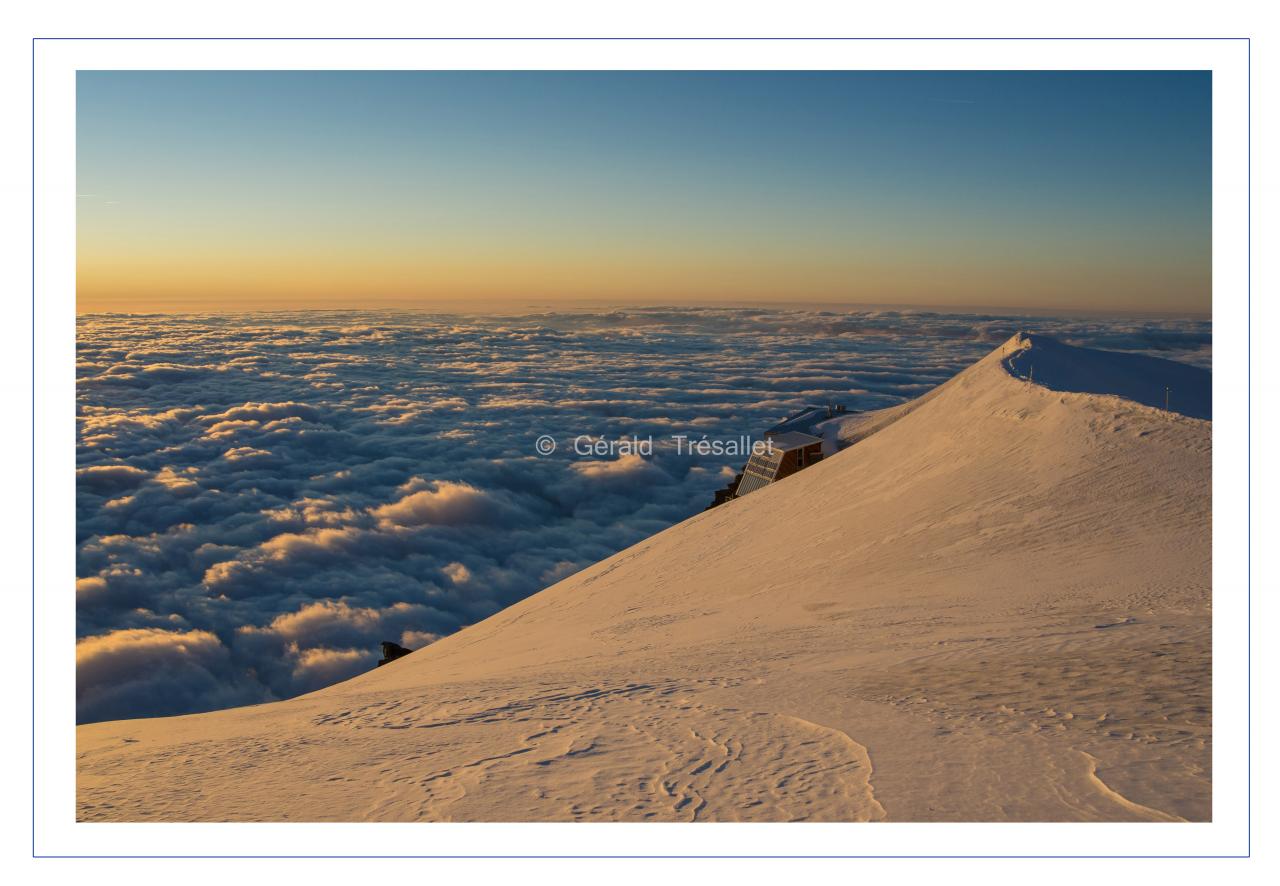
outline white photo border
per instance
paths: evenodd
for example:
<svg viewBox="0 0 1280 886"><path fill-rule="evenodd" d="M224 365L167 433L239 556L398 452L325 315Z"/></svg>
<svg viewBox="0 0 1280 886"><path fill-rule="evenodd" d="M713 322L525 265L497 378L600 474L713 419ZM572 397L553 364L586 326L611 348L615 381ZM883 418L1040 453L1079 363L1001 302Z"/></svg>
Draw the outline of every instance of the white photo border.
<svg viewBox="0 0 1280 886"><path fill-rule="evenodd" d="M73 635L74 441L76 213L75 83L77 70L427 70L431 69L576 70L1208 70L1213 76L1213 329L1216 342L1250 342L1250 44L1246 38L817 38L813 39L367 38L38 38L32 42L33 254L33 641L36 649L62 649ZM1250 853L1249 348L1216 346L1213 355L1213 820L1208 823L705 824L559 823L503 824L105 824L75 822L75 667L70 653L33 658L33 855L124 857L1069 857L1242 857Z"/></svg>

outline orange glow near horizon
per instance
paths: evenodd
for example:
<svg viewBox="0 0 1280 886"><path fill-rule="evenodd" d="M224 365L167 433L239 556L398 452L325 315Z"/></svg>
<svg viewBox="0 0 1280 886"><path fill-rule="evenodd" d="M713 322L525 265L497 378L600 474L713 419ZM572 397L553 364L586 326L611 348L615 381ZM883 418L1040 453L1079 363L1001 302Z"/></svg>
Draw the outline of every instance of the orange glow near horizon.
<svg viewBox="0 0 1280 886"><path fill-rule="evenodd" d="M804 275L755 273L749 268L665 268L665 273L630 267L597 279L571 267L547 268L513 266L482 276L469 267L406 268L402 266L344 267L338 262L291 265L284 261L256 266L178 264L136 267L97 266L80 272L77 285L77 313L192 312L249 310L408 308L449 306L475 313L522 303L611 303L634 304L769 303L930 306L1111 310L1132 303L1158 304L1169 313L1205 313L1200 295L1209 284L1207 276L1188 270L1155 280L1126 273L1124 269L1093 269L1049 281L1039 269L1004 269L999 276L967 267L806 269Z"/></svg>
<svg viewBox="0 0 1280 886"><path fill-rule="evenodd" d="M78 81L78 201L77 309L80 313L454 306L472 313L529 303L802 303L1208 313L1211 289L1208 79L1191 72L167 72L81 72Z"/></svg>

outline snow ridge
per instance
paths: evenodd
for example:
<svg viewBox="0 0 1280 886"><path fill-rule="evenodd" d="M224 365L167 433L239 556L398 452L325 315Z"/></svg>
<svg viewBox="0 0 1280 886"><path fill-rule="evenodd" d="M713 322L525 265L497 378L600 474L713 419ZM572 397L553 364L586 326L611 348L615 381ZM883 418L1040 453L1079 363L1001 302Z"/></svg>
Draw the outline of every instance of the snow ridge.
<svg viewBox="0 0 1280 886"><path fill-rule="evenodd" d="M1210 576L1211 430L1208 373L1168 361L1078 348L1021 333L946 383L909 404L848 419L836 429L848 448L787 480L688 519L479 623L373 672L290 701L194 716L91 724L78 728L78 817L83 820L572 820L753 821L1208 820L1211 813Z"/></svg>

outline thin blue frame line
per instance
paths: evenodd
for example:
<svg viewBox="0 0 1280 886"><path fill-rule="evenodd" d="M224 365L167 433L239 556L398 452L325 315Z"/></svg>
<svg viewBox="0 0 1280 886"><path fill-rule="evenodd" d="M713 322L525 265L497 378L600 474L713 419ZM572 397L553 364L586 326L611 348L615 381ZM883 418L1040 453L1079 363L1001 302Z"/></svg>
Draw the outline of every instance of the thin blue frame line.
<svg viewBox="0 0 1280 886"><path fill-rule="evenodd" d="M1248 36L1198 37L1013 37L859 37L855 36L789 37L748 36L742 37L678 37L674 36L644 37L626 36L578 37L476 37L458 36L394 37L378 36L360 37L338 36L298 37L291 36L269 37L241 36L202 37L182 36L169 37L157 36L135 37L59 37L34 37L35 40L81 41L321 41L449 41L494 42L526 41L543 42L611 41L736 42L813 41L848 42L855 41L908 41L913 42L936 41L972 41L981 42L1004 41L1166 41L1251 41Z"/></svg>
<svg viewBox="0 0 1280 886"><path fill-rule="evenodd" d="M203 859L221 858L234 859L360 859L376 858L399 859L646 859L1031 859L1146 859L1167 858L1190 859L1247 859L1248 855L1186 855L1174 856L1152 855L871 855L602 855L105 855L42 855L35 858L70 859Z"/></svg>
<svg viewBox="0 0 1280 886"><path fill-rule="evenodd" d="M1247 476L1246 499L1247 504L1246 561L1247 601L1247 630L1246 643L1247 665L1247 784L1247 820L1246 853L1251 857L1252 841L1252 672L1252 626L1251 619L1252 597L1252 495L1252 476L1251 343L1251 249L1252 245L1251 176L1252 169L1251 102L1251 40L1246 40L1247 60L1247 186L1246 190L1247 224L1246 248L1247 252L1247 314L1246 375L1247 403L1246 417L1247 437L1246 441L1247 453L1246 464Z"/></svg>
<svg viewBox="0 0 1280 886"><path fill-rule="evenodd" d="M31 345L31 410L32 418L31 441L31 491L32 525L31 545L32 571L31 602L32 610L31 629L32 633L31 666L32 710L31 739L32 769L31 793L32 811L32 855L36 857L36 835L35 814L36 792L36 639L36 521L35 517L36 497L36 285L36 86L36 42L33 37L31 53L32 96L31 119L31 196L32 240L31 244L32 278L31 305L32 316Z"/></svg>
<svg viewBox="0 0 1280 886"><path fill-rule="evenodd" d="M830 37L499 37L43 37L33 36L31 53L32 83L32 296L32 592L32 858L183 858L386 858L493 859L702 858L771 858L890 859L923 858L951 859L1080 858L1152 859L1156 858L1235 859L1252 857L1252 455L1251 304L1252 264L1251 37ZM1246 43L1247 79L1247 176L1246 180L1247 240L1246 307L1247 311L1246 376L1247 561L1246 572L1247 630L1246 634L1247 672L1246 796L1247 800L1246 853L1211 855L38 855L35 850L35 747L35 641L35 529L35 461L36 333L35 324L36 238L35 121L36 117L35 60L36 43L40 41L151 41L155 40L342 41L360 40L437 41L683 41L953 41L1185 41L1242 41Z"/></svg>

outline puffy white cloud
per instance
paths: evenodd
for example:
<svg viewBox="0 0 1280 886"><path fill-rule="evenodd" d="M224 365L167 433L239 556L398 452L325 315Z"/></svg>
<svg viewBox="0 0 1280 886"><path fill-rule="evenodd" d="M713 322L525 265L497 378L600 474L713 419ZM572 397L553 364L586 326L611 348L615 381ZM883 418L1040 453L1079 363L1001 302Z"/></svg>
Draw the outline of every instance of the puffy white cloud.
<svg viewBox="0 0 1280 886"><path fill-rule="evenodd" d="M625 453L612 460L589 460L575 461L570 464L571 469L582 476L591 479L605 480L631 478L654 474L659 471L653 464L637 453Z"/></svg>
<svg viewBox="0 0 1280 886"><path fill-rule="evenodd" d="M543 585L550 586L580 571L590 563L578 563L562 559L541 574L540 580Z"/></svg>
<svg viewBox="0 0 1280 886"><path fill-rule="evenodd" d="M77 680L77 719L81 722L118 717L148 716L180 710L198 710L259 701L266 697L260 686L246 685L231 663L230 655L214 633L202 630L177 631L154 628L130 628L80 639L76 646Z"/></svg>
<svg viewBox="0 0 1280 886"><path fill-rule="evenodd" d="M351 677L363 672L376 664L379 655L369 650L351 649L333 649L317 647L292 651L293 669L292 673L295 689L299 692L311 691Z"/></svg>
<svg viewBox="0 0 1280 886"><path fill-rule="evenodd" d="M471 577L471 573L464 563L458 562L454 562L445 565L441 571L456 585L463 585L470 581Z"/></svg>
<svg viewBox="0 0 1280 886"><path fill-rule="evenodd" d="M223 458L229 461L243 461L249 459L265 457L270 457L272 453L268 450L261 449L250 446L242 446L229 449L223 453Z"/></svg>
<svg viewBox="0 0 1280 886"><path fill-rule="evenodd" d="M375 508L372 513L382 526L414 527L426 524L455 525L478 523L497 518L501 509L489 494L467 483L440 481L432 488L411 492L395 502Z"/></svg>
<svg viewBox="0 0 1280 886"><path fill-rule="evenodd" d="M170 466L166 466L156 473L151 482L165 488L171 493L180 495L193 493L199 489L199 484L196 478L199 472L198 468L191 466L180 469Z"/></svg>
<svg viewBox="0 0 1280 886"><path fill-rule="evenodd" d="M81 639L76 644L76 660L81 674L109 680L125 678L138 662L143 661L150 665L169 659L207 659L225 653L216 635L206 631L173 632L156 629L127 629Z"/></svg>
<svg viewBox="0 0 1280 886"><path fill-rule="evenodd" d="M346 635L352 633L364 634L377 629L381 623L382 613L375 608L354 608L343 601L324 600L302 606L298 611L279 615L265 628L246 627L241 629L243 633L271 633L288 641L315 644L333 642L335 635Z"/></svg>
<svg viewBox="0 0 1280 886"><path fill-rule="evenodd" d="M108 589L107 579L99 575L95 575L76 579L75 592L78 601L99 599L105 596Z"/></svg>
<svg viewBox="0 0 1280 886"><path fill-rule="evenodd" d="M230 422L247 421L260 422L286 418L297 418L314 421L319 419L321 413L315 407L305 403L289 401L274 403L247 403L205 417L204 421L215 425L222 422Z"/></svg>
<svg viewBox="0 0 1280 886"><path fill-rule="evenodd" d="M107 465L94 465L77 470L77 483L79 487L95 491L107 491L123 489L136 486L149 476L149 472L126 464L111 464Z"/></svg>
<svg viewBox="0 0 1280 886"><path fill-rule="evenodd" d="M365 513L329 498L303 498L286 506L263 510L263 514L278 522L300 524L306 526L338 526L357 523Z"/></svg>
<svg viewBox="0 0 1280 886"><path fill-rule="evenodd" d="M408 630L402 633L399 642L403 647L413 650L420 649L434 642L439 639L441 635L427 632Z"/></svg>
<svg viewBox="0 0 1280 886"><path fill-rule="evenodd" d="M277 560L287 560L318 552L339 551L349 549L363 534L360 529L351 527L309 529L302 533L282 533L263 542L256 550L264 554L267 558Z"/></svg>

